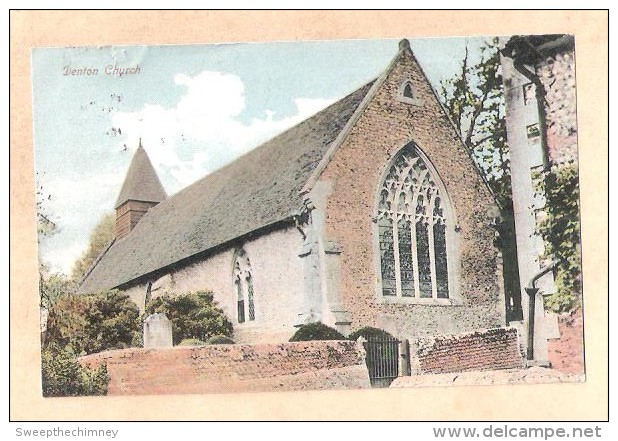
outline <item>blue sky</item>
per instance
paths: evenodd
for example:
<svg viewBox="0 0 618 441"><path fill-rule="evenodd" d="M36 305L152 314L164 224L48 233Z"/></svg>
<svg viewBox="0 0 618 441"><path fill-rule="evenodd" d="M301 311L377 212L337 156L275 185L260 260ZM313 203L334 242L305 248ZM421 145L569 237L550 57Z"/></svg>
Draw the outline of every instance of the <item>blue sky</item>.
<svg viewBox="0 0 618 441"><path fill-rule="evenodd" d="M45 211L58 227L58 233L39 241L39 255L53 270L69 273L73 263L86 249L91 231L105 213L112 211L130 161L140 137L167 192L171 195L280 132L306 118L376 77L385 69L398 50L398 40L349 40L333 41L193 45L39 48L32 51L35 163L38 183L50 198L43 203ZM441 79L449 77L459 69L467 40L472 55L482 39L449 38L445 39L411 39L411 47L435 89ZM118 76L104 74L107 66L133 67L139 65L139 74ZM67 67L99 69L98 75L63 75Z"/></svg>

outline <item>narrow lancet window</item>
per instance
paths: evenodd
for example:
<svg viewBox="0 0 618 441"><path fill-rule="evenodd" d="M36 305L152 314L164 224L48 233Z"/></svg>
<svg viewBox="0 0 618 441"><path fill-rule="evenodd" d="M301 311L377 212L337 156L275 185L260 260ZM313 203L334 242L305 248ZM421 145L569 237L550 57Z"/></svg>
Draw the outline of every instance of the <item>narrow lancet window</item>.
<svg viewBox="0 0 618 441"><path fill-rule="evenodd" d="M234 272L233 277L237 300L237 319L238 323L244 323L247 319L251 321L255 320L254 288L250 261L244 249L237 252L234 264Z"/></svg>

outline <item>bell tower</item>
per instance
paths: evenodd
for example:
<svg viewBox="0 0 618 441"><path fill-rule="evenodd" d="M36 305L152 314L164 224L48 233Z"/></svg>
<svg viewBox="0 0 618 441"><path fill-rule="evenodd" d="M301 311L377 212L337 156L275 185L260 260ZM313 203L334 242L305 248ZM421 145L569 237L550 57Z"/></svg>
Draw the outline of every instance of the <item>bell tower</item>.
<svg viewBox="0 0 618 441"><path fill-rule="evenodd" d="M139 145L134 155L130 165L123 185L115 205L116 215L115 236L117 240L121 239L128 235L141 219L147 211L159 203L166 199L167 195L145 150L142 145L140 137Z"/></svg>

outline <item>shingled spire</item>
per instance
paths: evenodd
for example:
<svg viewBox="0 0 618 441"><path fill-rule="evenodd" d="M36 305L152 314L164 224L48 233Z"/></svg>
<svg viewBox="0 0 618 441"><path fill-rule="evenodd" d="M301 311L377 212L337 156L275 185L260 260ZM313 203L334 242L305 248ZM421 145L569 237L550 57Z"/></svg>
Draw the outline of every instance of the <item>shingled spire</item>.
<svg viewBox="0 0 618 441"><path fill-rule="evenodd" d="M121 190L115 205L116 211L116 226L115 231L116 239L120 239L126 236L137 224L146 212L160 202L166 199L167 195L146 152L141 143L140 138L139 146L134 155Z"/></svg>

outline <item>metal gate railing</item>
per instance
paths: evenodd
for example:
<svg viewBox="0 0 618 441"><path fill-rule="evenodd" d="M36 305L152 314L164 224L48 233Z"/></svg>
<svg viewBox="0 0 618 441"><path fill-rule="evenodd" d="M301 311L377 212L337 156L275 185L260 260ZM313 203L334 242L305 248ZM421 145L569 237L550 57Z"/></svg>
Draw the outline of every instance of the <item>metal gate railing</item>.
<svg viewBox="0 0 618 441"><path fill-rule="evenodd" d="M388 387L394 379L399 376L400 350L400 345L401 341L395 338L385 337L372 337L363 343L366 353L366 362L372 387Z"/></svg>

